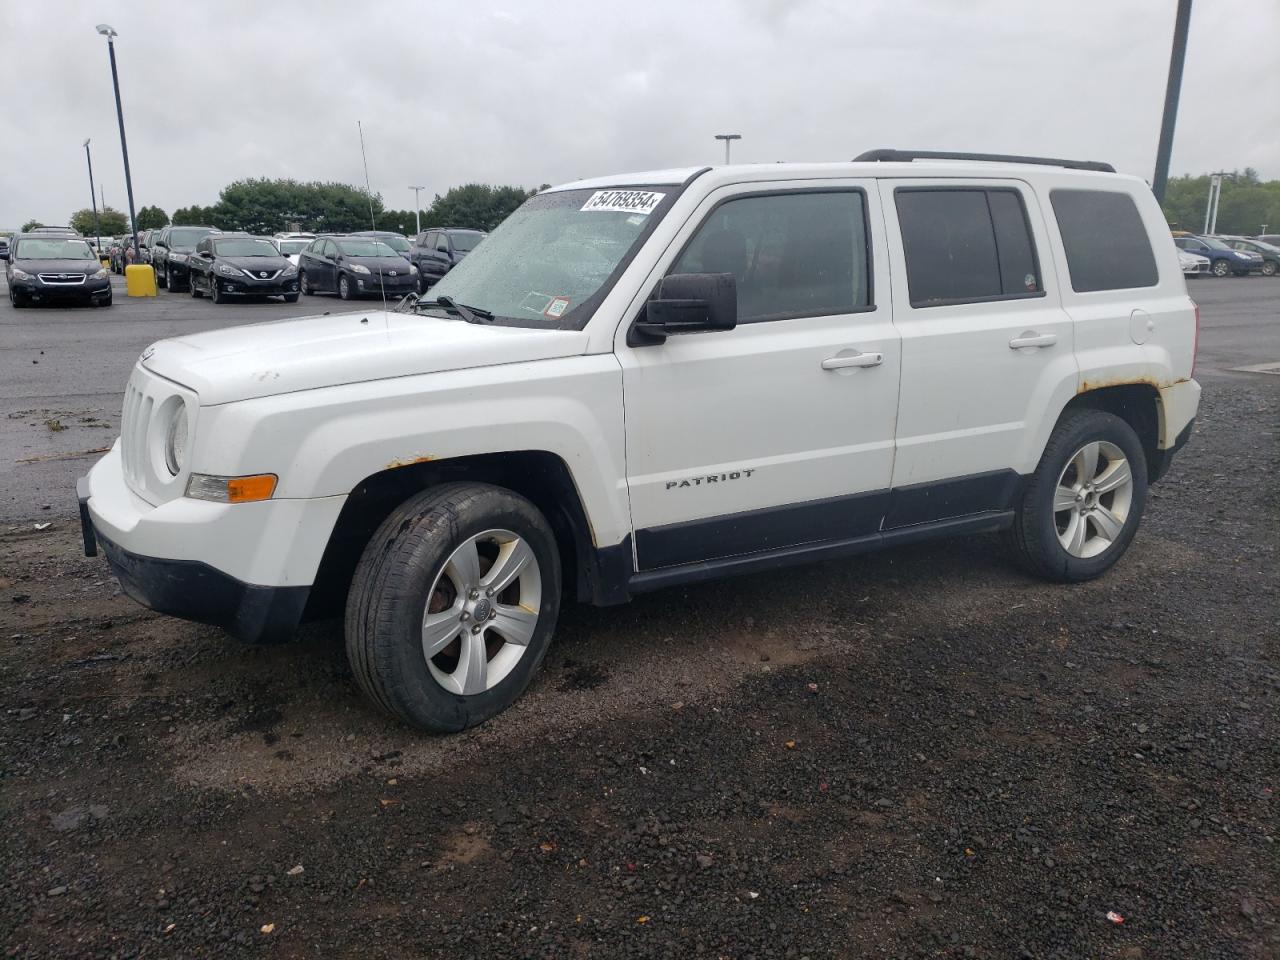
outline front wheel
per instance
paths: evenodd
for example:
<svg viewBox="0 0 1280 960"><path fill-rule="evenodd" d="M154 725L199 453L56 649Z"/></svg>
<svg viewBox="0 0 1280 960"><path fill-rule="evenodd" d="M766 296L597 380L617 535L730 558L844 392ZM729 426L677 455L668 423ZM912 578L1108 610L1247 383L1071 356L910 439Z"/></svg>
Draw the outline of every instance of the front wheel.
<svg viewBox="0 0 1280 960"><path fill-rule="evenodd" d="M178 292L178 282L175 274L171 267L166 267L165 282L164 287L171 292Z"/></svg>
<svg viewBox="0 0 1280 960"><path fill-rule="evenodd" d="M9 298L12 306L16 309L25 308L28 304L25 294L21 294L11 286L9 288Z"/></svg>
<svg viewBox="0 0 1280 960"><path fill-rule="evenodd" d="M1230 263L1224 259L1214 260L1212 267L1213 274L1218 277L1225 277L1232 273L1232 268Z"/></svg>
<svg viewBox="0 0 1280 960"><path fill-rule="evenodd" d="M348 300L352 299L352 293L349 278L344 275L339 278L338 289L339 295L342 300Z"/></svg>
<svg viewBox="0 0 1280 960"><path fill-rule="evenodd" d="M417 494L394 510L370 540L359 563L346 602L345 627L347 652L358 684L377 705L409 725L432 732L455 732L481 723L507 708L525 690L548 648L558 615L561 571L555 539L545 518L528 500L506 489L481 483L451 483Z"/></svg>
<svg viewBox="0 0 1280 960"><path fill-rule="evenodd" d="M200 298L203 296L202 292L198 288L195 276L194 271L189 271L189 292L192 298Z"/></svg>
<svg viewBox="0 0 1280 960"><path fill-rule="evenodd" d="M216 304L222 304L226 302L226 297L221 291L216 276L210 273L209 292L211 301Z"/></svg>
<svg viewBox="0 0 1280 960"><path fill-rule="evenodd" d="M290 304L297 303L299 299L299 294L295 293L290 294L286 294L283 298L285 302Z"/></svg>
<svg viewBox="0 0 1280 960"><path fill-rule="evenodd" d="M1083 409L1065 415L1053 431L1040 462L1024 490L1009 537L1019 561L1032 572L1047 579L1063 582L1079 582L1100 576L1124 554L1135 534L1145 506L1147 486L1147 464L1140 439L1125 420L1104 411Z"/></svg>
<svg viewBox="0 0 1280 960"><path fill-rule="evenodd" d="M300 272L299 280L300 290L303 295L309 296L313 295L315 291L311 286L307 275L305 271Z"/></svg>
<svg viewBox="0 0 1280 960"><path fill-rule="evenodd" d="M167 266L164 272L156 271L157 286L162 289L167 289L169 272Z"/></svg>

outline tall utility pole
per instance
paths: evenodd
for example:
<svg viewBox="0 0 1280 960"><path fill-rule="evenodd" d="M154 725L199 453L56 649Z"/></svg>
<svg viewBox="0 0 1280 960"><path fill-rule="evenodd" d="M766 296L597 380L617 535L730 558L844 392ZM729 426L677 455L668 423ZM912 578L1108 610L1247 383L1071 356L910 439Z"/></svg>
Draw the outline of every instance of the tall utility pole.
<svg viewBox="0 0 1280 960"><path fill-rule="evenodd" d="M725 164L730 165L730 147L732 141L741 139L741 134L718 134L713 137L718 140L723 140L725 145Z"/></svg>
<svg viewBox="0 0 1280 960"><path fill-rule="evenodd" d="M131 233L136 262L140 263L136 224L136 219L130 169L119 87L116 60L113 41L118 34L108 24L99 24L96 28L97 32L108 39L109 55L121 142L129 208L129 228Z"/></svg>
<svg viewBox="0 0 1280 960"><path fill-rule="evenodd" d="M415 201L416 234L421 234L420 207L419 194L421 190L426 188L424 186L416 185L410 185L409 188L414 191Z"/></svg>
<svg viewBox="0 0 1280 960"><path fill-rule="evenodd" d="M91 194L91 204L94 212L95 228L95 236L97 248L101 254L100 231L100 222L94 185L90 148L90 139L88 138L84 141L84 145L87 160Z"/></svg>
<svg viewBox="0 0 1280 960"><path fill-rule="evenodd" d="M1174 131L1182 78L1192 0L1178 0L1163 116L1152 189L1157 201L1162 203L1165 195Z"/></svg>

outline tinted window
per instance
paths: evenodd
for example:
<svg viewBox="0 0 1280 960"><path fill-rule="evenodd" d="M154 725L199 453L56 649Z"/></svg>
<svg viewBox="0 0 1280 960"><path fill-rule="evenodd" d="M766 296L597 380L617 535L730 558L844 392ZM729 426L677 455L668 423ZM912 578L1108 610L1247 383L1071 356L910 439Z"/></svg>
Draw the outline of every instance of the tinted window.
<svg viewBox="0 0 1280 960"><path fill-rule="evenodd" d="M922 307L1043 295L1037 258L1021 196L1015 190L999 189L901 189L894 193L903 242L911 306Z"/></svg>
<svg viewBox="0 0 1280 960"><path fill-rule="evenodd" d="M466 232L453 232L450 236L455 252L469 252L484 238L484 234L477 232L464 231Z"/></svg>
<svg viewBox="0 0 1280 960"><path fill-rule="evenodd" d="M867 309L871 302L864 197L858 190L826 193L800 193L741 198L721 204L708 216L669 273L732 273L736 277L739 322L847 313Z"/></svg>
<svg viewBox="0 0 1280 960"><path fill-rule="evenodd" d="M1158 281L1157 268L1146 230L1133 200L1128 194L1110 191L1068 190L1051 191L1050 198L1062 237L1073 290L1083 292L1154 286Z"/></svg>

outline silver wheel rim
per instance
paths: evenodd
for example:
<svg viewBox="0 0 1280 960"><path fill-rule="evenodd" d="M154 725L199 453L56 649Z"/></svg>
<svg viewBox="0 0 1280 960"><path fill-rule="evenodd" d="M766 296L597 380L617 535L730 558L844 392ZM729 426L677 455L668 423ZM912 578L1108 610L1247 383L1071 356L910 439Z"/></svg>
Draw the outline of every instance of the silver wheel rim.
<svg viewBox="0 0 1280 960"><path fill-rule="evenodd" d="M539 565L529 544L510 530L491 529L469 538L454 550L436 576L429 593L422 621L422 650L432 677L446 690L469 697L490 690L505 679L522 659L534 634L540 611L542 584Z"/></svg>
<svg viewBox="0 0 1280 960"><path fill-rule="evenodd" d="M1109 549L1120 536L1128 519L1133 499L1134 485L1131 466L1119 447L1106 441L1094 441L1084 445L1070 458L1059 477L1054 498L1054 523L1059 541L1069 555L1079 558L1094 558Z"/></svg>

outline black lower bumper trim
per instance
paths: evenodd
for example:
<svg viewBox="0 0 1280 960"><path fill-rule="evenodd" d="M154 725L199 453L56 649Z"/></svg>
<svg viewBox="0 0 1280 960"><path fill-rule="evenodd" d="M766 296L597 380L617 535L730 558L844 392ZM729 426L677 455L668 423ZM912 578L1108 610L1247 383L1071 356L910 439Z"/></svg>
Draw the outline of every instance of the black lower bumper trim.
<svg viewBox="0 0 1280 960"><path fill-rule="evenodd" d="M79 506L79 513L84 550L87 557L94 557L98 555L96 536L88 506L90 495L88 476L83 476L77 479L77 495Z"/></svg>
<svg viewBox="0 0 1280 960"><path fill-rule="evenodd" d="M1179 434L1171 447L1157 451L1151 463L1148 464L1148 483L1154 483L1161 479L1168 471L1174 457L1189 441L1193 433L1195 422L1194 417Z"/></svg>
<svg viewBox="0 0 1280 960"><path fill-rule="evenodd" d="M202 562L154 558L131 553L98 533L95 537L126 594L141 604L162 613L223 628L242 641L255 644L277 642L289 639L298 626L310 592L310 586L275 587L246 584Z"/></svg>

